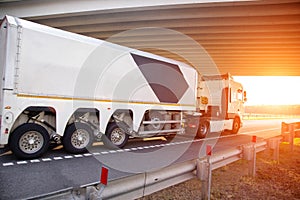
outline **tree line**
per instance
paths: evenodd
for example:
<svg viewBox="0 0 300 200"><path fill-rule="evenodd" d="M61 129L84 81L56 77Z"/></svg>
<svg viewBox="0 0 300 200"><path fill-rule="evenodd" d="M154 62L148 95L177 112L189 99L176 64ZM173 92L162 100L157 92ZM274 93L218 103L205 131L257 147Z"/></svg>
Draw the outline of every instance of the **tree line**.
<svg viewBox="0 0 300 200"><path fill-rule="evenodd" d="M258 114L265 114L284 115L300 115L300 105L255 105L251 106L245 106L245 113Z"/></svg>

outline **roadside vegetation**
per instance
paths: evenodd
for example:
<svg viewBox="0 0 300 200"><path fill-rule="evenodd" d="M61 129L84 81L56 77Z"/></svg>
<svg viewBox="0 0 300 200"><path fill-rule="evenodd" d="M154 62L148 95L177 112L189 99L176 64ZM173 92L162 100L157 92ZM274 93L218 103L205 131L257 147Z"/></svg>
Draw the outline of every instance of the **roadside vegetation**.
<svg viewBox="0 0 300 200"><path fill-rule="evenodd" d="M243 120L265 120L282 119L300 119L300 115L287 115L271 114L257 114L249 113L245 113L243 116Z"/></svg>
<svg viewBox="0 0 300 200"><path fill-rule="evenodd" d="M245 108L245 113L242 117L246 120L251 120L270 119L285 119L296 118L300 118L300 105L251 105L253 106L246 105Z"/></svg>

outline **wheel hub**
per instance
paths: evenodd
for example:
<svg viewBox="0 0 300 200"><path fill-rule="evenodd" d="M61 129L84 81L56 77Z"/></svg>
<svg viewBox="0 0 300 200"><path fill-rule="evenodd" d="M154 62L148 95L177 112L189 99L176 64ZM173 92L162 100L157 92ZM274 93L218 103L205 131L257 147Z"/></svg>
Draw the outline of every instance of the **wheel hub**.
<svg viewBox="0 0 300 200"><path fill-rule="evenodd" d="M72 145L77 148L84 148L88 145L89 141L89 135L87 131L79 129L81 130L76 130L73 134L71 140Z"/></svg>
<svg viewBox="0 0 300 200"><path fill-rule="evenodd" d="M111 137L111 141L115 144L117 145L122 143L125 138L125 134L124 131L123 131L119 128L117 129L115 129L112 134Z"/></svg>
<svg viewBox="0 0 300 200"><path fill-rule="evenodd" d="M77 140L81 142L82 140L83 142L83 138L80 134L77 139Z"/></svg>
<svg viewBox="0 0 300 200"><path fill-rule="evenodd" d="M30 131L25 133L24 133L22 137L20 138L19 142L19 146L22 151L26 153L30 153L30 154L34 153L38 151L42 148L44 141L44 140L40 133L35 131Z"/></svg>
<svg viewBox="0 0 300 200"><path fill-rule="evenodd" d="M32 138L28 140L28 144L31 145L33 145L35 142L36 141Z"/></svg>

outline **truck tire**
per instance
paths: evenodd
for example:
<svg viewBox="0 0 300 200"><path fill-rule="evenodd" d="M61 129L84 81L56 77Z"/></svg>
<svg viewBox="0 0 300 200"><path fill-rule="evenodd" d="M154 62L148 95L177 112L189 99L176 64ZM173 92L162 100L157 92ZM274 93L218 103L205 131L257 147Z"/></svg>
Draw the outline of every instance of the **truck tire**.
<svg viewBox="0 0 300 200"><path fill-rule="evenodd" d="M210 125L208 121L200 121L199 126L197 132L197 136L195 137L200 138L205 138L209 131Z"/></svg>
<svg viewBox="0 0 300 200"><path fill-rule="evenodd" d="M234 117L233 126L232 124L232 129L231 133L233 134L237 134L240 128L240 120L237 116L235 119Z"/></svg>
<svg viewBox="0 0 300 200"><path fill-rule="evenodd" d="M36 158L41 156L48 150L50 137L47 130L42 126L38 124L32 123L28 123L20 126L14 130L11 136L9 144L10 148L13 152L18 158L27 159L31 159Z"/></svg>
<svg viewBox="0 0 300 200"><path fill-rule="evenodd" d="M160 121L164 121L163 115L158 111L152 111L150 110L146 115L146 121L152 121L150 122ZM158 131L163 129L164 125L163 123L152 123L154 124L149 124L145 126L145 130L148 131Z"/></svg>
<svg viewBox="0 0 300 200"><path fill-rule="evenodd" d="M105 134L109 142L103 141L104 142L106 146L115 146L119 148L123 148L126 144L129 138L129 135L120 127L115 123L113 122L108 124L107 130ZM108 144L109 143L111 144Z"/></svg>
<svg viewBox="0 0 300 200"><path fill-rule="evenodd" d="M86 125L88 124L74 122L67 127L63 137L62 140L63 145L65 150L70 153L82 153L86 152L88 148L92 146L93 142L93 131L90 126Z"/></svg>

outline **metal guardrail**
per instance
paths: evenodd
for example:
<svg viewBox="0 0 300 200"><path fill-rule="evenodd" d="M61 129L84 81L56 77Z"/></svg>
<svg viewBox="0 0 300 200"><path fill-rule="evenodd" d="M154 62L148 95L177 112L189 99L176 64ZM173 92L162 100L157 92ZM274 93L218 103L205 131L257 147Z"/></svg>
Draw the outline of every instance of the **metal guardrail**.
<svg viewBox="0 0 300 200"><path fill-rule="evenodd" d="M285 142L289 142L291 151L293 151L294 147L294 140L296 137L300 137L300 122L287 123L283 122L281 124L281 132L282 140Z"/></svg>
<svg viewBox="0 0 300 200"><path fill-rule="evenodd" d="M111 181L104 187L104 184L95 183L78 188L68 189L39 199L74 199L78 200L85 199L133 199L142 197L172 186L189 180L198 177L201 181L201 199L210 199L211 175L213 170L234 162L241 159L247 160L249 164L248 169L249 175L255 176L256 168L256 153L265 150L266 146L274 152L274 160L279 161L279 144L283 141L289 142L291 146L291 150L293 150L294 142L294 137L300 137L300 122L288 123L282 122L281 129L281 136L272 138L258 142L256 142L256 138L254 135L252 141L237 148L232 148L213 155L208 150L206 157L195 159L181 163L172 165L153 172L147 172Z"/></svg>
<svg viewBox="0 0 300 200"><path fill-rule="evenodd" d="M208 155L204 158L192 160L177 164L172 165L156 171L143 173L134 175L109 182L103 191L103 185L99 184L90 185L83 188L75 189L58 194L42 198L45 199L56 199L58 198L69 199L133 199L142 197L172 186L189 180L197 177L201 179L202 183L202 199L210 199L210 187L212 170L216 169L241 159L245 159L249 161L249 174L255 175L255 167L256 153L262 151L266 148L267 143L265 140L260 142L252 142L246 145L244 145L238 148L234 148L212 155Z"/></svg>
<svg viewBox="0 0 300 200"><path fill-rule="evenodd" d="M243 159L247 160L249 165L248 170L249 175L255 176L256 170L256 153L265 150L267 143L266 141L256 142L256 136L253 136L252 142L248 144L241 146L241 148L228 150L217 155L210 156L208 152L206 158L200 159L202 160L197 159L197 176L201 181L201 199L210 199L211 176L213 170L226 165L234 162L238 160Z"/></svg>

